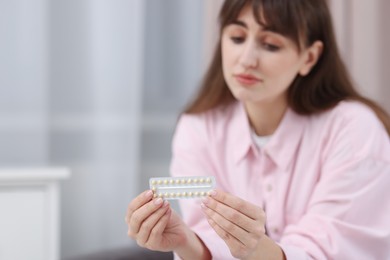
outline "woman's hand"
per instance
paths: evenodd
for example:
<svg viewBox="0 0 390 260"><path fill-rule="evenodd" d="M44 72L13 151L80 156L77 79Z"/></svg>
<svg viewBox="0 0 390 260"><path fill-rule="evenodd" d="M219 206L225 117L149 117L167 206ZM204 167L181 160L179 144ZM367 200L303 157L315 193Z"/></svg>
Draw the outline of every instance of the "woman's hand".
<svg viewBox="0 0 390 260"><path fill-rule="evenodd" d="M283 251L265 235L265 223L266 219L265 212L259 207L225 192L219 190L211 192L210 196L203 199L202 208L206 215L208 221L211 226L216 232L226 243L234 257L241 259L264 259L259 256L272 255L272 259L283 259Z"/></svg>
<svg viewBox="0 0 390 260"><path fill-rule="evenodd" d="M161 198L153 199L153 192L149 190L142 193L130 202L125 219L128 226L128 236L136 240L138 245L152 250L163 251L172 251L178 248L185 242L186 236L185 232L186 227L178 215L171 209L169 204L167 201L163 201Z"/></svg>

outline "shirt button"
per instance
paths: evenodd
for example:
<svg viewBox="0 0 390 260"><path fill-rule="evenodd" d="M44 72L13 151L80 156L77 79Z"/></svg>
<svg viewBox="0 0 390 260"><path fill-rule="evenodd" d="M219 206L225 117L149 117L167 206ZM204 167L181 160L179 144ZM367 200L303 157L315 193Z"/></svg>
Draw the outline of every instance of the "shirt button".
<svg viewBox="0 0 390 260"><path fill-rule="evenodd" d="M266 188L267 191L270 192L271 192L273 187L272 186L271 184L268 184Z"/></svg>

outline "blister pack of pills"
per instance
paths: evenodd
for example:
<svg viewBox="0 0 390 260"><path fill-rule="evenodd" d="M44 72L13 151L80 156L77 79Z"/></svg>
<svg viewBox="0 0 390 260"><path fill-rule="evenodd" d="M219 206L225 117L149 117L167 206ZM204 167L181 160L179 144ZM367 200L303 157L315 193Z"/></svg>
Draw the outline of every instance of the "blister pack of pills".
<svg viewBox="0 0 390 260"><path fill-rule="evenodd" d="M178 199L182 199L201 198L206 196L215 188L216 182L214 176L195 176L191 177L160 177L150 178L149 182L150 188L153 192L155 198L161 198L169 200Z"/></svg>

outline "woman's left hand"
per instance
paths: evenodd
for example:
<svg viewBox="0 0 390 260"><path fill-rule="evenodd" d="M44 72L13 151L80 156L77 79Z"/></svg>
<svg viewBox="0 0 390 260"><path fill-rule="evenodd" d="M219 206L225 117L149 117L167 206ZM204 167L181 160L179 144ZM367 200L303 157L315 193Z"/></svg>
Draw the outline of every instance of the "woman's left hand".
<svg viewBox="0 0 390 260"><path fill-rule="evenodd" d="M211 226L216 232L226 243L234 257L241 259L250 259L256 256L256 251L260 246L260 242L265 236L265 221L266 219L265 212L259 207L223 191L219 190L217 191L212 191L210 195L202 200L202 208L206 215L208 221Z"/></svg>

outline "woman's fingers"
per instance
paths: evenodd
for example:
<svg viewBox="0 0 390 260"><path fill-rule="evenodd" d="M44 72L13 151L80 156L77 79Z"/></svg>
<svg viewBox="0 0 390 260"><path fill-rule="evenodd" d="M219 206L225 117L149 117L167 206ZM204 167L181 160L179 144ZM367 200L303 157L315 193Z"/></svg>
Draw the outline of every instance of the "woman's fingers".
<svg viewBox="0 0 390 260"><path fill-rule="evenodd" d="M222 216L226 219L240 227L248 232L253 229L253 226L257 224L257 222L251 218L241 212L222 203L220 203L213 198L209 197L207 197L202 200L203 204L206 208L208 208Z"/></svg>
<svg viewBox="0 0 390 260"><path fill-rule="evenodd" d="M259 244L265 233L265 213L261 208L254 205L241 199L221 191L216 192L218 193L212 192L211 197L203 198L202 208L206 215L209 223L220 237L226 242L233 256L240 258L246 257L254 252Z"/></svg>
<svg viewBox="0 0 390 260"><path fill-rule="evenodd" d="M206 206L203 206L203 210L207 215L208 219L212 220L213 222L218 223L217 225L224 230L229 234L233 236L237 239L241 241L242 240L248 235L248 232L234 223L228 220L224 217L219 214Z"/></svg>
<svg viewBox="0 0 390 260"><path fill-rule="evenodd" d="M266 216L264 212L261 208L242 199L225 192L219 190L211 193L211 196L204 199L203 204L217 213L225 219L235 224L249 233L254 235L256 239L261 236L265 233L265 226Z"/></svg>
<svg viewBox="0 0 390 260"><path fill-rule="evenodd" d="M145 245L149 238L151 234L151 232L154 228L158 222L165 214L169 208L169 204L168 201L164 201L162 207L158 209L154 212L146 219L142 222L141 226L137 235L137 241L138 245L142 246L146 246Z"/></svg>
<svg viewBox="0 0 390 260"><path fill-rule="evenodd" d="M208 219L208 221L210 225L215 231L225 242L229 248L232 254L236 257L236 256L234 252L236 252L241 250L246 246L241 242L235 237L228 232L220 226L219 227L219 223L216 222L212 219Z"/></svg>
<svg viewBox="0 0 390 260"><path fill-rule="evenodd" d="M261 210L259 210L259 207L246 201L242 199L225 192L221 190L217 190L212 192L211 195L212 198L228 206L229 207L233 208L247 216L252 219L256 220L261 218L264 217Z"/></svg>
<svg viewBox="0 0 390 260"><path fill-rule="evenodd" d="M134 212L135 211L151 200L153 196L153 192L150 190L146 190L138 196L131 201L127 209L126 215L125 218L125 222L128 223L131 217Z"/></svg>
<svg viewBox="0 0 390 260"><path fill-rule="evenodd" d="M162 236L168 224L170 217L172 213L172 210L169 206L167 210L165 213L158 221L151 231L150 234L147 244L148 244L150 249L154 250L155 249L151 246L154 245L160 244L162 237Z"/></svg>
<svg viewBox="0 0 390 260"><path fill-rule="evenodd" d="M203 209L207 216L208 220L211 220L218 225L218 229L223 229L218 233L222 233L222 235L230 240L233 238L237 240L241 243L245 245L253 246L257 239L256 234L250 231L254 229L259 227L260 225L241 213L234 210L225 206L227 208L220 213L212 209L207 207L207 205L203 204ZM246 223L245 228L239 225L239 223ZM223 235L222 231L226 232ZM253 223L248 224L249 221ZM233 211L235 213L230 213Z"/></svg>
<svg viewBox="0 0 390 260"><path fill-rule="evenodd" d="M129 225L129 232L131 237L135 236L139 231L144 220L148 218L149 216L163 205L163 201L160 197L147 203L142 206L135 211L133 213L130 217L128 225Z"/></svg>

